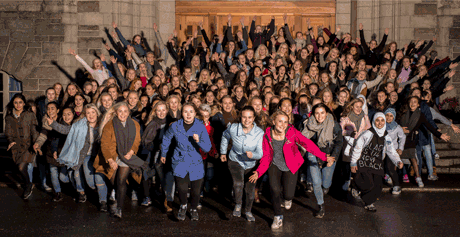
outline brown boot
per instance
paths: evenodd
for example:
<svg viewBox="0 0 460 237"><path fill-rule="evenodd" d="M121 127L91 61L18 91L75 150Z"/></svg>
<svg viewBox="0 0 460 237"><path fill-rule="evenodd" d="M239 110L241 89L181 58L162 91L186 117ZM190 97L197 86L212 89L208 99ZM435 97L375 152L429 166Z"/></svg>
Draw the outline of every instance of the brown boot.
<svg viewBox="0 0 460 237"><path fill-rule="evenodd" d="M165 197L164 205L166 212L172 212L172 209L168 202L166 198Z"/></svg>
<svg viewBox="0 0 460 237"><path fill-rule="evenodd" d="M256 187L255 191L254 202L256 203L260 203L259 194L258 195L258 190Z"/></svg>
<svg viewBox="0 0 460 237"><path fill-rule="evenodd" d="M436 167L433 167L433 176L437 176L436 169Z"/></svg>
<svg viewBox="0 0 460 237"><path fill-rule="evenodd" d="M415 174L415 172L413 166L411 166L410 170L410 174L409 172L410 176L414 176Z"/></svg>

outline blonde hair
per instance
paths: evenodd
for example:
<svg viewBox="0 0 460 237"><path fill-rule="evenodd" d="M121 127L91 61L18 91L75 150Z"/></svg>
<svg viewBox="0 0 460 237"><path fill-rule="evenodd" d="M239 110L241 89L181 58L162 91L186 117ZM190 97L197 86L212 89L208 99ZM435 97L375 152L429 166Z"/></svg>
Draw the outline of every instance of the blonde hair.
<svg viewBox="0 0 460 237"><path fill-rule="evenodd" d="M152 110L149 115L147 120L145 124L147 126L156 116L156 112L157 108L161 105L164 105L165 106L167 111L169 110L169 108L168 104L164 101L157 101L153 107Z"/></svg>
<svg viewBox="0 0 460 237"><path fill-rule="evenodd" d="M265 48L266 54L265 56L268 56L269 54L268 48L263 44L261 44L261 46L260 44L255 52L254 57L257 60L262 58L260 58L260 54L259 52L261 48Z"/></svg>
<svg viewBox="0 0 460 237"><path fill-rule="evenodd" d="M120 102L119 102L114 105L109 109L107 111L102 118L100 123L99 130L99 137L103 136L102 135L103 130L106 124L110 121L116 116L116 112L120 107L125 106L126 106L130 114L130 111L128 103L124 101Z"/></svg>
<svg viewBox="0 0 460 237"><path fill-rule="evenodd" d="M113 101L113 99L111 95L109 94L107 93L109 92L103 92L98 98L96 104L96 105L99 109L102 105L102 97L107 96L109 96L112 101Z"/></svg>

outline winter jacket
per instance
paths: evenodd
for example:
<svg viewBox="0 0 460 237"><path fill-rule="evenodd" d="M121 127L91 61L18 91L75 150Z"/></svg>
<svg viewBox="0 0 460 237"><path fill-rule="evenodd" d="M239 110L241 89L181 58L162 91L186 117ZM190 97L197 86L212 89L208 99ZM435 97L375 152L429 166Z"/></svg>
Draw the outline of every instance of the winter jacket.
<svg viewBox="0 0 460 237"><path fill-rule="evenodd" d="M101 148L99 153L96 157L94 161L93 166L97 173L101 173L105 174L110 181L115 172L110 166L108 162L109 158L116 162L118 156L117 149L117 144L116 137L113 124L113 120L110 120L104 127L102 132L101 141ZM140 125L133 119L136 129L136 136L131 149L134 151L134 154L137 154L141 140L140 135ZM132 175L134 179L139 184L142 178L135 172L133 172Z"/></svg>
<svg viewBox="0 0 460 237"><path fill-rule="evenodd" d="M35 155L32 146L39 135L37 129L38 123L35 114L31 112L27 111L23 111L17 119L14 114L8 115L5 118L5 134L9 145L13 142L17 143L11 147L12 157L16 164L23 163L32 163L34 159Z"/></svg>
<svg viewBox="0 0 460 237"><path fill-rule="evenodd" d="M226 154L228 145L231 139L232 145L231 149L229 153L229 159L237 163L246 170L254 167L257 160L261 159L263 154L262 143L264 132L261 128L259 128L254 122L254 126L249 133L245 134L241 123L234 123L225 130L222 136L222 139L220 149L221 154ZM247 150L248 151L252 152L253 156L254 157L250 158L246 155Z"/></svg>
<svg viewBox="0 0 460 237"><path fill-rule="evenodd" d="M402 151L404 150L404 146L406 141L406 136L403 131L402 127L399 125L398 125L392 130L387 130L388 134L388 136L392 139L393 145L393 146L395 149L399 149Z"/></svg>
<svg viewBox="0 0 460 237"><path fill-rule="evenodd" d="M161 146L161 157L165 157L168 152L170 144L173 138L177 141L177 146L175 147L172 162L173 175L179 177L183 178L189 173L190 182L204 178L204 169L203 160L200 153L200 149L205 152L210 152L212 145L205 126L201 120L195 119L194 123L190 129L187 132L184 127L184 120L182 119L176 122L175 122L169 127L164 136ZM199 136L199 142L197 143L193 138L194 133Z"/></svg>
<svg viewBox="0 0 460 237"><path fill-rule="evenodd" d="M304 160L298 148L298 144L299 145L305 148L307 152L311 152L310 153L324 161L328 160L327 159L326 153L322 152L313 142L304 136L303 136L301 132L296 129L291 125L289 125L285 137L285 142L283 147L283 151L287 167L288 167L291 173L295 174L304 162ZM258 172L258 176L260 177L267 171L269 167L272 163L274 154L273 150L272 141L271 131L272 127L268 127L264 135L262 147L263 151L263 155L259 166L256 171Z"/></svg>

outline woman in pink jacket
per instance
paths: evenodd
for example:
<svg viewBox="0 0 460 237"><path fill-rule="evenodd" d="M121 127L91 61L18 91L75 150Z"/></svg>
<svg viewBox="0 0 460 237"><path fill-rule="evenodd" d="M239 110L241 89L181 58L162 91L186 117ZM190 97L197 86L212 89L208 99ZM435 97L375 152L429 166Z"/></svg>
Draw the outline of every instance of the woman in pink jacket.
<svg viewBox="0 0 460 237"><path fill-rule="evenodd" d="M284 205L291 205L294 196L297 179L298 171L304 161L298 148L297 144L302 146L309 152L326 162L327 156L310 140L304 136L289 123L289 118L287 114L281 111L277 111L271 116L274 126L267 128L263 138L263 156L261 159L259 167L249 179L251 182L255 182L268 170L271 194L273 201L273 205L275 217L271 229L279 229L283 223L283 217L281 207L281 201L282 189L285 201ZM328 161L333 162L330 158Z"/></svg>

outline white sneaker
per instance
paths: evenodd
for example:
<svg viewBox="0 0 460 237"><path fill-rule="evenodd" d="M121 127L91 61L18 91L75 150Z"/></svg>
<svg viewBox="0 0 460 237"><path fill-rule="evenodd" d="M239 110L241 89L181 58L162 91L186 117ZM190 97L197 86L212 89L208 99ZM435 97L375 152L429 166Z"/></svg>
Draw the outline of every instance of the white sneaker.
<svg viewBox="0 0 460 237"><path fill-rule="evenodd" d="M113 188L109 199L111 201L115 201L116 199L115 195L115 191Z"/></svg>
<svg viewBox="0 0 460 237"><path fill-rule="evenodd" d="M292 200L285 200L284 206L286 210L287 210L291 209L292 205Z"/></svg>
<svg viewBox="0 0 460 237"><path fill-rule="evenodd" d="M133 190L132 192L132 196L131 197L132 201L137 201L138 199L136 191Z"/></svg>
<svg viewBox="0 0 460 237"><path fill-rule="evenodd" d="M434 155L435 159L440 159L440 157L437 153Z"/></svg>
<svg viewBox="0 0 460 237"><path fill-rule="evenodd" d="M417 184L419 188L423 188L424 186L424 184L421 178L422 177L417 177L416 180Z"/></svg>
<svg viewBox="0 0 460 237"><path fill-rule="evenodd" d="M281 215L279 216L275 216L273 222L271 226L272 229L280 229L278 228L282 227L283 223L283 216Z"/></svg>
<svg viewBox="0 0 460 237"><path fill-rule="evenodd" d="M392 185L393 183L391 177L387 174L386 173L384 180L385 178L385 180L388 185Z"/></svg>

